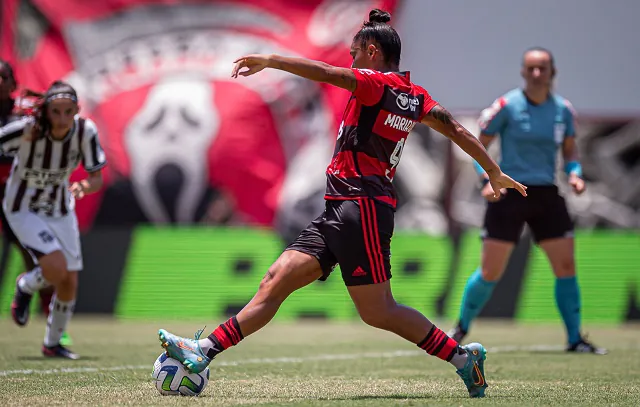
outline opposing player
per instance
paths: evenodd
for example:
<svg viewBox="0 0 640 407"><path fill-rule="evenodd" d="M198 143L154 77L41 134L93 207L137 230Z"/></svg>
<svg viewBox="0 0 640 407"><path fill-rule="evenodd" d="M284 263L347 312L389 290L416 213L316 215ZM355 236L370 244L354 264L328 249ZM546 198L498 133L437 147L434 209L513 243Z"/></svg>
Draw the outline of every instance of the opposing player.
<svg viewBox="0 0 640 407"><path fill-rule="evenodd" d="M423 89L410 81L409 72L399 72L401 44L397 32L388 24L390 14L374 9L361 29L356 35L351 46L352 68L339 68L321 62L275 55L250 55L237 60L232 72L233 77L253 75L266 68L283 70L305 78L338 86L353 93L347 105L340 128L333 158L327 170L326 210L312 222L270 267L253 299L238 314L222 324L205 339L199 339L202 331L197 332L195 340L178 337L164 330L159 331L160 340L170 356L180 360L190 371L201 372L216 355L265 326L273 317L284 300L294 291L318 279L325 280L336 265L340 265L343 279L360 316L368 325L393 332L433 355L454 365L472 397L483 397L487 386L484 376L485 348L478 343L461 346L416 310L396 303L391 292L390 243L393 232L396 197L392 182L407 136L417 122L422 122L450 138L481 163L490 176L490 181L498 191L502 188L516 188L525 195L525 188L504 174L478 141Z"/></svg>
<svg viewBox="0 0 640 407"><path fill-rule="evenodd" d="M0 59L0 127L12 122L20 119L21 115L21 106L16 106L16 101L11 97L17 87L17 83L13 69L9 63ZM26 271L35 269L35 263L29 252L20 244L7 222L3 211L0 210L0 221L2 225L3 235L3 253L6 253L11 243L18 249L22 256ZM10 173L13 162L13 157L8 155L0 155L0 200L4 198L5 185ZM50 305L54 290L52 286L39 289L40 306L44 315L48 317L50 310ZM62 337L61 342L63 345L71 343L71 338L65 330Z"/></svg>
<svg viewBox="0 0 640 407"><path fill-rule="evenodd" d="M55 295L52 301L42 352L46 356L78 359L77 355L60 344L60 340L74 309L78 281L77 273L83 266L77 219L75 213L75 200L97 191L102 185L101 169L107 163L99 142L96 125L90 120L80 117L76 91L70 85L56 80L41 98L33 115L0 128L0 152L16 154L3 201L3 208L9 224L20 242L38 262L35 268L18 279L12 307L13 318L20 325L26 324L29 317L29 305L33 293L44 287L51 285L55 286ZM85 179L69 185L69 177L81 160L89 176Z"/></svg>
<svg viewBox="0 0 640 407"><path fill-rule="evenodd" d="M0 128L20 118L15 113L15 101L11 95L16 91L17 85L11 65L4 60L0 60ZM34 261L29 253L19 242L7 222L3 211L0 211L0 220L2 224L3 238L3 255L5 255L5 251L9 249L9 244L14 244L23 257L24 266L27 271L35 267ZM11 171L13 161L13 157L9 155L0 155L0 170L1 174L0 183L0 199L4 197L5 185Z"/></svg>
<svg viewBox="0 0 640 407"><path fill-rule="evenodd" d="M483 183L482 195L489 201L484 218L482 264L469 278L464 292L458 325L449 333L456 341L461 341L469 331L471 323L483 308L504 271L511 252L518 241L525 223L529 225L536 242L547 255L555 276L555 299L567 331L568 339L567 351L573 352L605 354L606 350L597 347L585 340L580 334L580 297L575 268L573 226L566 205L555 184L556 160L558 149L562 151L565 171L574 193L581 194L585 189L575 141L575 114L569 101L551 91L556 70L552 53L544 48L531 48L524 53L521 73L525 81L525 89L515 89L496 100L491 107L483 111L480 121L480 141L486 148L499 134L501 145L501 167L517 180L528 185L528 198L524 199L517 194L505 192L496 197L495 188L485 170L476 164Z"/></svg>

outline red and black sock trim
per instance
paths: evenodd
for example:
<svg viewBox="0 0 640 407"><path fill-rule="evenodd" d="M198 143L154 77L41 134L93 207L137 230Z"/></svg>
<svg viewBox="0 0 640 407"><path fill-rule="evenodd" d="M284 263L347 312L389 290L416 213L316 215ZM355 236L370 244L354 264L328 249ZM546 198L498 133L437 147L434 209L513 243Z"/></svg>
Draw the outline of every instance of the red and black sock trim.
<svg viewBox="0 0 640 407"><path fill-rule="evenodd" d="M207 338L214 343L215 347L207 352L207 357L212 358L219 353L226 349L239 343L244 337L242 333L238 322L235 316L232 317L224 323L219 325Z"/></svg>
<svg viewBox="0 0 640 407"><path fill-rule="evenodd" d="M417 346L424 350L429 354L449 362L456 353L459 346L456 341L448 336L441 330L434 325L433 326L427 335Z"/></svg>

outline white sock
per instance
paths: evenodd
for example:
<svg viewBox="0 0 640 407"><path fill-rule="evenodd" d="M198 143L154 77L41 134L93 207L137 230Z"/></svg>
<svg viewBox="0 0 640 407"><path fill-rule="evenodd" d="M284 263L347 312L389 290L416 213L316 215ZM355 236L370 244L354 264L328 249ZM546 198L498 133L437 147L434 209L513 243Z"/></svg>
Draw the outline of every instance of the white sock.
<svg viewBox="0 0 640 407"><path fill-rule="evenodd" d="M46 280L42 274L42 270L39 266L26 273L22 276L18 282L18 286L21 291L28 294L32 294L37 291L50 285L50 283Z"/></svg>
<svg viewBox="0 0 640 407"><path fill-rule="evenodd" d="M467 352L460 353L456 351L456 352L450 362L453 365L458 369L459 369L463 368L466 364L467 362L468 356Z"/></svg>
<svg viewBox="0 0 640 407"><path fill-rule="evenodd" d="M213 349L216 345L210 340L211 339L206 338L198 340L198 343L204 354L207 355L209 350Z"/></svg>
<svg viewBox="0 0 640 407"><path fill-rule="evenodd" d="M55 295L50 305L50 313L48 318L44 341L44 345L48 347L55 346L59 344L62 335L74 311L75 299L67 302L58 300Z"/></svg>

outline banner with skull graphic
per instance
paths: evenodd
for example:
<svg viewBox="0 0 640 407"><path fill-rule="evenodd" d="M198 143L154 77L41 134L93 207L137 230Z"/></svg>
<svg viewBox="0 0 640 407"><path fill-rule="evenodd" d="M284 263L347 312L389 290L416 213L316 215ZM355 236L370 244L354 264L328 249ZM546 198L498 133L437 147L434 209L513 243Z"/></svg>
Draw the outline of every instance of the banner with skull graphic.
<svg viewBox="0 0 640 407"><path fill-rule="evenodd" d="M253 77L230 80L233 59L248 53L274 53L318 59L338 66L350 66L349 43L372 8L379 7L395 12L400 0L223 0L164 1L158 0L121 0L117 2L88 2L81 0L3 0L0 4L0 57L13 63L20 85L42 91L56 78L71 81L81 96L82 113L96 120L110 164L105 171L106 189L77 203L77 211L83 230L92 225L119 226L141 224L244 224L276 227L285 240L290 240L322 210L325 175L348 94L341 89L310 82L282 72L267 70ZM400 200L395 222L399 229L415 229L441 235L451 230L451 225L480 226L484 206L468 157L455 148L444 137L422 126L415 126L394 180ZM639 141L637 120L581 120L578 142L588 184L587 194L577 198L567 193L567 200L579 226L627 227L640 224L640 191L636 187ZM475 132L476 116L461 116L460 121ZM85 176L79 169L73 179Z"/></svg>
<svg viewBox="0 0 640 407"><path fill-rule="evenodd" d="M105 173L107 185L103 191L78 203L77 209L81 225L116 225L146 223L235 223L296 228L289 219L305 218L305 222L322 207L323 172L329 160L337 124L348 95L342 90L314 83L279 71L266 71L254 77L230 80L233 59L249 53L276 53L322 60L334 65L349 66L349 43L373 7L394 11L397 0L221 1L176 1L126 0L115 2L86 2L82 0L7 0L2 6L3 47L2 55L13 63L22 86L43 90L55 79L64 78L76 87L82 99L82 113L96 120L110 164ZM23 30L27 23L38 29Z"/></svg>

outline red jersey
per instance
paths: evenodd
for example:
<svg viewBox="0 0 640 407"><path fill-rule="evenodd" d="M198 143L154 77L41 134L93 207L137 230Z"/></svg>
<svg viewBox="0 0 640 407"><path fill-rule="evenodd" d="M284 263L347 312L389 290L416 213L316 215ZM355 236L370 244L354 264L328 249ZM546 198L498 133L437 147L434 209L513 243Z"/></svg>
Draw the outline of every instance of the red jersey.
<svg viewBox="0 0 640 407"><path fill-rule="evenodd" d="M345 109L332 160L327 169L327 186L325 199L334 200L357 199L361 197L369 197L396 208L396 194L392 181L408 135L415 125L437 104L425 89L412 83L409 72L390 72L386 73L365 69L352 69L356 77L357 85Z"/></svg>

